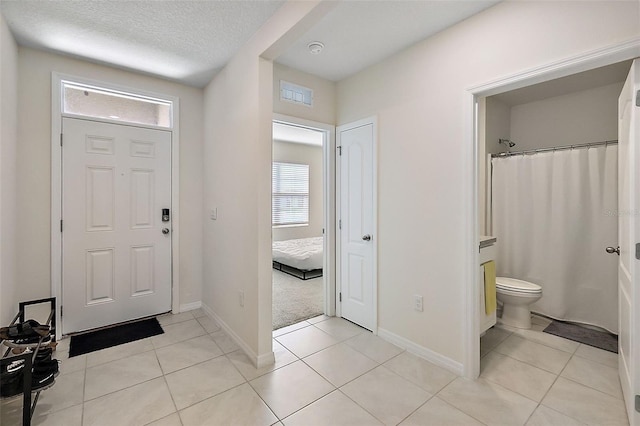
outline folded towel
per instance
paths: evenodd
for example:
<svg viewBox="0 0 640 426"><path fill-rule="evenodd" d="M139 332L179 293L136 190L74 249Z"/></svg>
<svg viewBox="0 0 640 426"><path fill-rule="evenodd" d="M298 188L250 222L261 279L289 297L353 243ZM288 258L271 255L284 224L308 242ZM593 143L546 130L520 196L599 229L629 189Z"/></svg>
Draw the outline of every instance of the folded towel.
<svg viewBox="0 0 640 426"><path fill-rule="evenodd" d="M484 268L484 280L485 302L485 312L487 316L497 310L496 291L496 269L494 261L490 261L483 264Z"/></svg>

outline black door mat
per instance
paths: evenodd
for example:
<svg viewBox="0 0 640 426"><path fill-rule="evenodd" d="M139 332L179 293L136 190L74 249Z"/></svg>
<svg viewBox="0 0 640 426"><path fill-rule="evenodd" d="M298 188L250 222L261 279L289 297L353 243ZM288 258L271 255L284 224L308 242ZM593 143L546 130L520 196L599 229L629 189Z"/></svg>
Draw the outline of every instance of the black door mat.
<svg viewBox="0 0 640 426"><path fill-rule="evenodd" d="M614 353L618 353L618 336L608 332L589 329L572 323L558 321L554 321L542 331L544 332L578 342Z"/></svg>
<svg viewBox="0 0 640 426"><path fill-rule="evenodd" d="M156 318L150 318L144 320L128 323L73 336L71 337L69 353L69 357L73 357L111 347L150 337L165 333Z"/></svg>

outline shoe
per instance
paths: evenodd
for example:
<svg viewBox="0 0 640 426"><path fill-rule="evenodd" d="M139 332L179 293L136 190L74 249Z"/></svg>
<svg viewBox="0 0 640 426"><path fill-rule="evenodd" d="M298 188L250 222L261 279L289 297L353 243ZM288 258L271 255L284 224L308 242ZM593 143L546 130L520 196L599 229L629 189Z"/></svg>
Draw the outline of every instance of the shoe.
<svg viewBox="0 0 640 426"><path fill-rule="evenodd" d="M47 325L41 325L36 321L31 319L21 323L15 324L11 326L0 328L0 339L8 340L27 339L37 338L49 336L50 332L50 327Z"/></svg>
<svg viewBox="0 0 640 426"><path fill-rule="evenodd" d="M0 373L0 396L6 398L15 396L21 394L23 391L23 380L24 360L21 359L2 366Z"/></svg>
<svg viewBox="0 0 640 426"><path fill-rule="evenodd" d="M3 344L9 347L14 348L20 348L24 349L29 348L33 349L39 345L42 347L49 346L52 342L51 336L42 337L42 342L40 342L41 336L36 336L38 337L22 338L23 339L7 340L3 341ZM21 351L14 350L14 353L21 353Z"/></svg>
<svg viewBox="0 0 640 426"><path fill-rule="evenodd" d="M56 359L47 361L35 366L32 373L32 392L38 391L51 386L54 382L55 378L59 375L59 365Z"/></svg>
<svg viewBox="0 0 640 426"><path fill-rule="evenodd" d="M44 362L50 361L52 356L52 349L49 347L42 348L42 346L38 351L33 363L34 366L38 365Z"/></svg>

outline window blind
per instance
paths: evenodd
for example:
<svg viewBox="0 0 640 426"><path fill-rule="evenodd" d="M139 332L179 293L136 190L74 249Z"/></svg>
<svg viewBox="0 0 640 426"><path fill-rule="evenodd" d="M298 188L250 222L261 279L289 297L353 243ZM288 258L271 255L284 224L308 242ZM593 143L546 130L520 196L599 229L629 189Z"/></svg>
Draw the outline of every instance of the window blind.
<svg viewBox="0 0 640 426"><path fill-rule="evenodd" d="M273 226L301 224L308 224L309 220L309 165L305 164L299 164L274 162L272 168L272 222Z"/></svg>

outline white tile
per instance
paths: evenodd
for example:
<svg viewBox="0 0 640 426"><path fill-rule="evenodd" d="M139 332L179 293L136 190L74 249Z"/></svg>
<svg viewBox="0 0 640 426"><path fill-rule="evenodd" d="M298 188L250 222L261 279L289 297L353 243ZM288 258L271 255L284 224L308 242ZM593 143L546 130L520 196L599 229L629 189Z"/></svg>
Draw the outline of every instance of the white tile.
<svg viewBox="0 0 640 426"><path fill-rule="evenodd" d="M561 374L561 376L610 395L620 399L623 398L619 377L618 369L614 368L592 361L580 357L574 356L569 362Z"/></svg>
<svg viewBox="0 0 640 426"><path fill-rule="evenodd" d="M531 320L532 324L540 325L541 326L546 327L552 323L553 321L550 319L536 314L532 314L531 316Z"/></svg>
<svg viewBox="0 0 640 426"><path fill-rule="evenodd" d="M187 311L182 313L176 314L169 313L162 315L156 317L161 326L169 325L194 319L194 317L191 312Z"/></svg>
<svg viewBox="0 0 640 426"><path fill-rule="evenodd" d="M85 374L84 370L64 375L59 375L55 380L54 386L40 393L40 397L36 409L36 414L43 415L51 413L83 403L83 393L85 381Z"/></svg>
<svg viewBox="0 0 640 426"><path fill-rule="evenodd" d="M85 398L86 401L144 382L163 375L154 351L150 351L124 359L119 360L86 369Z"/></svg>
<svg viewBox="0 0 640 426"><path fill-rule="evenodd" d="M241 349L234 352L227 354L227 357L248 381L252 380L258 377L289 364L298 360L299 359L276 341L273 341L273 350L276 363L259 368L256 368L253 363L249 358Z"/></svg>
<svg viewBox="0 0 640 426"><path fill-rule="evenodd" d="M128 425L144 425L167 416L176 411L164 378L158 378L84 403L83 426Z"/></svg>
<svg viewBox="0 0 640 426"><path fill-rule="evenodd" d="M559 377L543 400L542 404L573 418L588 424L600 425L604 424L619 425L624 425L628 424L625 406L623 401L593 389L563 378Z"/></svg>
<svg viewBox="0 0 640 426"><path fill-rule="evenodd" d="M38 415L35 413L31 424L34 426L44 425L49 426L82 426L82 420L83 406L80 404L50 414Z"/></svg>
<svg viewBox="0 0 640 426"><path fill-rule="evenodd" d="M378 420L338 390L336 390L288 417L283 420L285 426L356 426L383 425Z"/></svg>
<svg viewBox="0 0 640 426"><path fill-rule="evenodd" d="M608 366L614 368L618 369L618 354L600 349L589 345L581 344L577 350L574 355L594 361Z"/></svg>
<svg viewBox="0 0 640 426"><path fill-rule="evenodd" d="M239 385L245 381L241 374L237 371L231 362L225 357L219 357L167 375L165 377L175 404L179 410L183 409L189 406Z"/></svg>
<svg viewBox="0 0 640 426"><path fill-rule="evenodd" d="M488 329L484 335L480 339L480 347L481 357L483 357L497 346L508 337L511 335L511 332L497 327L493 327Z"/></svg>
<svg viewBox="0 0 640 426"><path fill-rule="evenodd" d="M236 351L241 347L228 335L223 331L221 330L216 332L210 334L210 335L216 343L221 349L225 354Z"/></svg>
<svg viewBox="0 0 640 426"><path fill-rule="evenodd" d="M154 349L150 338L149 338L139 340L116 346L93 352L87 354L87 367L93 367L102 364L121 359L128 358L135 355L153 350Z"/></svg>
<svg viewBox="0 0 640 426"><path fill-rule="evenodd" d="M197 320L207 333L212 333L220 330L221 328L219 324L214 320L208 317L204 316L204 317L197 318Z"/></svg>
<svg viewBox="0 0 640 426"><path fill-rule="evenodd" d="M209 335L206 335L161 348L155 351L163 372L166 374L194 365L207 360L223 355L223 352Z"/></svg>
<svg viewBox="0 0 640 426"><path fill-rule="evenodd" d="M402 349L369 332L366 332L348 340L345 343L363 354L379 363L383 363L402 352Z"/></svg>
<svg viewBox="0 0 640 426"><path fill-rule="evenodd" d="M277 416L281 419L329 393L336 388L300 360L251 381L251 385Z"/></svg>
<svg viewBox="0 0 640 426"><path fill-rule="evenodd" d="M87 355L80 355L73 357L69 358L69 352L62 352L56 351L52 353L52 358L60 360L59 367L59 371L61 375L75 372L80 371L84 371L87 365Z"/></svg>
<svg viewBox="0 0 640 426"><path fill-rule="evenodd" d="M437 397L433 397L404 421L400 424L403 426L422 426L426 425L449 426L483 426L480 422L471 417L447 403Z"/></svg>
<svg viewBox="0 0 640 426"><path fill-rule="evenodd" d="M274 424L278 419L248 384L244 384L227 391L212 398L207 399L184 410L180 411L180 416L185 426L237 425L258 426L266 426Z"/></svg>
<svg viewBox="0 0 640 426"><path fill-rule="evenodd" d="M432 395L392 372L384 366L380 366L342 387L341 391L386 425L397 424L428 400Z"/></svg>
<svg viewBox="0 0 640 426"><path fill-rule="evenodd" d="M207 315L205 311L201 308L197 308L199 309L192 310L187 312L191 312L194 318L199 318Z"/></svg>
<svg viewBox="0 0 640 426"><path fill-rule="evenodd" d="M318 328L337 339L341 341L351 338L365 332L369 332L369 331L346 320L338 317L334 317L317 323L313 325Z"/></svg>
<svg viewBox="0 0 640 426"><path fill-rule="evenodd" d="M388 361L383 365L395 373L417 385L431 394L435 394L457 377L456 375L421 358L408 352L404 352Z"/></svg>
<svg viewBox="0 0 640 426"><path fill-rule="evenodd" d="M304 362L329 381L335 386L339 387L378 366L378 364L374 361L344 344L338 344L304 358Z"/></svg>
<svg viewBox="0 0 640 426"><path fill-rule="evenodd" d="M573 341L554 335L540 331L520 329L516 329L514 333L528 340L538 343L572 354L575 352L580 345L580 343Z"/></svg>
<svg viewBox="0 0 640 426"><path fill-rule="evenodd" d="M70 347L70 342L71 338L69 337L65 337L63 338L58 338L56 341L57 345L56 346L56 350L54 351L54 355L57 351L64 352L68 352Z"/></svg>
<svg viewBox="0 0 640 426"><path fill-rule="evenodd" d="M178 413L177 412L161 419L148 424L147 426L182 426L182 422L181 421Z"/></svg>
<svg viewBox="0 0 640 426"><path fill-rule="evenodd" d="M495 351L555 374L559 374L567 363L571 357L571 354L566 352L525 339L514 333L494 349Z"/></svg>
<svg viewBox="0 0 640 426"><path fill-rule="evenodd" d="M158 335L151 338L153 344L156 349L206 334L207 334L203 327L194 319L184 321L162 327L164 331L164 334Z"/></svg>
<svg viewBox="0 0 640 426"><path fill-rule="evenodd" d="M311 324L307 321L303 321L296 323L273 331L273 337L277 337L291 332L302 328L309 327Z"/></svg>
<svg viewBox="0 0 640 426"><path fill-rule="evenodd" d="M442 390L438 395L443 400L476 419L488 425L523 425L536 408L537 403L518 394L486 380L480 379L473 381L462 378L458 378Z"/></svg>
<svg viewBox="0 0 640 426"><path fill-rule="evenodd" d="M277 337L276 340L297 356L302 358L338 343L338 340L324 332L312 326L297 330L287 334Z"/></svg>
<svg viewBox="0 0 640 426"><path fill-rule="evenodd" d="M491 352L481 360L481 377L491 381L535 401L540 402L555 381L556 375L525 363L496 352Z"/></svg>
<svg viewBox="0 0 640 426"><path fill-rule="evenodd" d="M585 424L565 415L543 405L540 405L534 412L525 426L584 426Z"/></svg>

